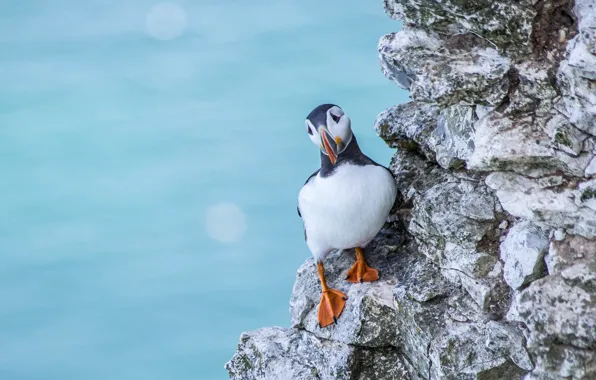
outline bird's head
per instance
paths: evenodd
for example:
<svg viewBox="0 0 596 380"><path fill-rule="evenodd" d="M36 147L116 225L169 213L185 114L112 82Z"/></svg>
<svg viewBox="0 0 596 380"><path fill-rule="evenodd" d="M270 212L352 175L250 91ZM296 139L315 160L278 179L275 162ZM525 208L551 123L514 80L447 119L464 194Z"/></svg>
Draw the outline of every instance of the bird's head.
<svg viewBox="0 0 596 380"><path fill-rule="evenodd" d="M328 156L332 164L335 164L340 154L345 150L352 140L353 135L351 129L351 123L350 119L339 106L331 104L323 104L312 110L305 120L306 129L312 142L319 147L322 153Z"/></svg>

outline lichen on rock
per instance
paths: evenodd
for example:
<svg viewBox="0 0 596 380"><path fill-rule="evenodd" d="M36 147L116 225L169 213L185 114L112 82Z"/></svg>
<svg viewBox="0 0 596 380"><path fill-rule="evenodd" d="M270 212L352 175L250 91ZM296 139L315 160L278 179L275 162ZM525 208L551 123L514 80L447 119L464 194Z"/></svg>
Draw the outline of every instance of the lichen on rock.
<svg viewBox="0 0 596 380"><path fill-rule="evenodd" d="M384 0L386 13L405 22L402 31L381 37L378 45L381 68L388 79L409 90L413 101L381 111L373 128L396 151L389 166L399 187L400 201L380 235L365 249L370 262L382 273L378 282L349 285L342 279L354 260L352 250L333 253L325 264L330 285L349 294L346 307L337 324L321 330L315 321L320 291L313 260L307 260L298 271L290 302L291 329L267 328L244 334L232 360L226 365L232 379L324 379L583 380L596 379L596 8L594 0L470 0Z"/></svg>
<svg viewBox="0 0 596 380"><path fill-rule="evenodd" d="M431 102L443 105L449 105L459 103L494 105L499 104L508 91L509 81L506 75L510 68L510 59L499 54L493 47L476 47L471 50L461 48L456 41L443 39L432 33L404 28L402 31L382 37L379 43L380 58L385 75L402 87L410 90L411 97L416 101Z"/></svg>

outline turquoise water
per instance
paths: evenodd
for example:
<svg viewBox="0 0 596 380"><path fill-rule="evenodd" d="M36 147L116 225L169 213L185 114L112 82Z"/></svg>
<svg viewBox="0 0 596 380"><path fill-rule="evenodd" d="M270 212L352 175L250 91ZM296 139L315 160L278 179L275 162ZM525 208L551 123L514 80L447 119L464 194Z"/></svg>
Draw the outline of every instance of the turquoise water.
<svg viewBox="0 0 596 380"><path fill-rule="evenodd" d="M311 255L303 241L302 224L296 213L296 196L305 179L318 167L318 151L306 136L303 119L315 105L335 101L349 114L363 150L375 160L387 164L392 153L371 129L376 115L385 108L406 100L407 95L383 77L377 62L377 38L400 27L383 13L382 2L328 0L180 1L177 5L154 8L150 0L24 0L0 2L0 308L0 380L75 379L227 379L223 364L233 355L240 332L270 325L289 326L288 302L297 267Z"/></svg>

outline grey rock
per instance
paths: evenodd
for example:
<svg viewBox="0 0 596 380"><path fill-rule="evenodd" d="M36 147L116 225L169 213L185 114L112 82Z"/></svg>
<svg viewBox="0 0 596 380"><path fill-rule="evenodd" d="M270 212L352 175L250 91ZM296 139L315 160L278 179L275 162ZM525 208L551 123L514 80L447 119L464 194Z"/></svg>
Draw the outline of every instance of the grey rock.
<svg viewBox="0 0 596 380"><path fill-rule="evenodd" d="M584 142L587 139L588 135L573 127L569 120L561 115L557 115L549 120L546 126L547 130L552 130L551 144L555 148L573 156L578 156L581 152L583 150Z"/></svg>
<svg viewBox="0 0 596 380"><path fill-rule="evenodd" d="M451 105L459 103L493 105L500 104L507 93L509 83L506 74L510 67L510 60L502 56L493 48L475 48L471 50L462 50L448 45L436 35L419 30L404 28L401 32L385 35L379 42L379 50L381 65L386 76L402 87L409 89L412 98L417 101L434 102L441 105ZM409 78L405 84L403 77Z"/></svg>
<svg viewBox="0 0 596 380"><path fill-rule="evenodd" d="M401 149L398 149L392 159L390 165L390 169L393 173L399 190L402 195L406 204L412 203L414 199L420 197L428 188L432 186L448 180L451 176L443 171L435 165L424 159L418 154ZM410 216L406 214L404 216L407 220Z"/></svg>
<svg viewBox="0 0 596 380"><path fill-rule="evenodd" d="M587 167L586 167L584 175L587 177L594 176L592 175L596 174L596 156L594 156L590 161Z"/></svg>
<svg viewBox="0 0 596 380"><path fill-rule="evenodd" d="M479 120L475 125L474 150L467 161L468 169L483 171L492 170L510 170L531 176L548 174L562 171L572 176L583 176L586 168L593 156L592 152L581 153L585 138L583 134L557 118L553 118L551 123L545 128L538 126L532 116L527 116L520 118L512 118L503 114L494 112Z"/></svg>
<svg viewBox="0 0 596 380"><path fill-rule="evenodd" d="M592 265L567 268L566 277L563 273L559 276L549 276L536 281L518 295L517 304L519 315L530 331L529 345L537 347L554 343L573 346L582 349L596 349L596 303L594 282L581 282L583 276L590 276L590 272L596 268L596 263Z"/></svg>
<svg viewBox="0 0 596 380"><path fill-rule="evenodd" d="M476 132L474 144L476 148L467 162L467 168L475 170L493 170L506 169L524 172L537 166L550 165L553 160L548 136L542 130L534 128L531 117L527 117L521 120L514 120L498 113L493 112L476 123L475 128Z"/></svg>
<svg viewBox="0 0 596 380"><path fill-rule="evenodd" d="M475 170L510 170L529 175L540 171L542 175L561 171L574 176L583 176L588 165L594 156L592 152L585 150L584 145L588 135L575 128L566 116L553 112L553 101L557 95L547 68L543 63L535 63L530 61L514 66L517 83L513 92L508 95L509 102L506 108L493 111L478 121L474 126L474 149L467 162L467 168Z"/></svg>
<svg viewBox="0 0 596 380"><path fill-rule="evenodd" d="M596 15L593 0L575 0L575 13L578 19L578 34L568 42L565 57L559 67L557 75L557 83L560 89L562 96L555 106L572 124L581 130L592 135L596 135L596 93L595 89L596 71L596 54L594 42L596 38Z"/></svg>
<svg viewBox="0 0 596 380"><path fill-rule="evenodd" d="M436 154L436 159L440 166L446 169L454 167L462 167L464 163L474 150L474 123L477 118L473 107L455 105L447 108L440 112L437 122L437 127L434 132L436 144L435 150Z"/></svg>
<svg viewBox="0 0 596 380"><path fill-rule="evenodd" d="M400 347L414 379L425 379L443 376L447 378L482 379L489 374L521 374L531 369L531 363L522 343L523 339L515 328L498 322L488 321L486 315L477 311L475 302L444 277L440 268L415 253L415 245L407 244L396 248L391 241L382 238L375 241L367 257L371 265L380 269L381 277L378 283L346 284L341 275L353 262L351 255L341 251L333 255L326 262L331 286L344 290L350 297L336 327L321 329L316 326L315 311L320 294L313 264L310 260L300 269L293 292L291 308L294 327L304 328L316 338L365 348ZM451 346L452 350L446 353L444 345ZM470 321L476 321L474 325L470 328Z"/></svg>
<svg viewBox="0 0 596 380"><path fill-rule="evenodd" d="M318 327L317 313L321 294L319 281L316 272L314 261L310 258L299 270L290 301L290 310L292 318L292 326L303 328L321 338L328 339L348 344L356 344L361 346L372 347L396 346L397 322L395 318L395 309L393 303L392 291L395 281L395 267L397 262L396 253L392 253L390 257L379 257L380 250L366 256L369 264L380 271L380 280L373 283L353 284L345 281L345 274L355 261L355 257L353 252L342 251L328 258L325 263L326 277L330 287L343 291L349 298L337 324L323 328ZM394 265L388 267L379 264L385 260L393 262Z"/></svg>
<svg viewBox="0 0 596 380"><path fill-rule="evenodd" d="M477 118L473 107L455 105L440 111L436 105L419 102L410 102L390 108L379 115L375 123L375 128L377 132L390 146L405 149L417 149L421 152L430 160L435 160L444 168L461 167L474 149L474 123Z"/></svg>
<svg viewBox="0 0 596 380"><path fill-rule="evenodd" d="M454 0L441 1L437 0L420 1L396 0L384 0L386 12L393 18L403 20L406 25L414 25L419 28L429 29L454 35L469 33L483 37L488 43L493 44L513 55L522 55L531 53L530 36L532 29L531 21L536 13L529 1L507 1L495 2L483 0L475 0L463 2Z"/></svg>
<svg viewBox="0 0 596 380"><path fill-rule="evenodd" d="M439 108L435 105L418 102L409 102L389 108L377 116L374 127L378 134L386 141L389 146L407 150L417 150L424 154L429 160L435 160L435 142L432 136L437 127L437 119L439 115Z"/></svg>
<svg viewBox="0 0 596 380"><path fill-rule="evenodd" d="M500 313L507 303L508 293L500 276L488 276L494 270L498 257L496 241L500 233L495 231L498 224L496 216L496 199L479 178L465 176L459 177L445 173L437 174L436 169L425 167L421 158L414 153L398 152L394 158L391 168L395 173L406 200L413 203L413 207L406 218L408 229L418 244L418 250L440 267L443 274L447 280L462 286L481 309L486 310L496 308ZM415 178L413 182L402 180L403 178Z"/></svg>
<svg viewBox="0 0 596 380"><path fill-rule="evenodd" d="M413 379L431 379L435 378L456 379L491 379L500 374L515 375L519 376L532 368L531 360L523 347L523 339L516 328L505 324L486 320L484 314L478 312L466 294L441 280L441 273L428 262L417 259L410 264L416 269L411 272L405 273L402 282L395 287L394 291L397 307L397 314L400 321L400 337L405 356L413 368ZM435 297L422 302L411 296L411 284L418 276L421 271L427 274L423 279L434 279L437 284L445 283L435 291L442 290Z"/></svg>
<svg viewBox="0 0 596 380"><path fill-rule="evenodd" d="M592 350L579 349L574 347L556 344L534 347L535 357L535 369L530 375L524 378L524 380L558 380L562 379L583 380L590 380L596 378L596 352Z"/></svg>
<svg viewBox="0 0 596 380"><path fill-rule="evenodd" d="M480 105L476 105L475 108L477 119L481 119L487 115L495 109L495 107L486 106Z"/></svg>
<svg viewBox="0 0 596 380"><path fill-rule="evenodd" d="M534 282L517 296L518 318L528 326L528 347L535 355L535 367L529 379L592 379L596 373L596 261L582 262L571 265L567 263L559 263L558 274L549 276ZM583 238L573 237L567 239L566 247L573 245L585 249L582 245Z"/></svg>
<svg viewBox="0 0 596 380"><path fill-rule="evenodd" d="M336 325L320 328L317 321L318 306L321 295L320 284L313 259L308 259L298 270L290 301L291 322L293 327L303 328L321 338L330 339L348 344L354 344L369 347L395 346L397 331L392 294L391 290L400 277L398 273L403 257L403 232L399 226L393 226L390 232L383 229L375 240L364 250L367 263L379 271L379 280L371 283L353 284L345 280L346 271L355 263L355 254L353 250L336 251L327 257L324 264L327 283L330 287L343 291L348 297L345 308Z"/></svg>
<svg viewBox="0 0 596 380"><path fill-rule="evenodd" d="M511 288L518 289L536 279L543 276L545 267L543 258L547 251L549 246L547 235L543 230L528 221L522 221L511 228L505 240L500 246L501 257L504 262L504 279Z"/></svg>
<svg viewBox="0 0 596 380"><path fill-rule="evenodd" d="M576 197L576 204L580 207L586 207L592 210L596 211L596 180L592 180L590 181L582 182L578 184L578 189Z"/></svg>
<svg viewBox="0 0 596 380"><path fill-rule="evenodd" d="M563 230L561 229L555 229L557 230L553 230L552 239L556 241L560 241L564 239L565 238L565 234Z"/></svg>
<svg viewBox="0 0 596 380"><path fill-rule="evenodd" d="M545 258L546 263L549 275L558 275L565 269L578 264L582 264L587 265L596 262L596 240L589 240L580 236L569 235L559 241L551 241L548 253Z"/></svg>
<svg viewBox="0 0 596 380"><path fill-rule="evenodd" d="M596 238L596 212L588 207L577 206L574 200L577 196L577 191L569 188L542 188L538 181L510 172L493 172L486 179L487 185L494 190L503 208L513 216L530 220L535 224L559 228L564 228L572 234L579 235L589 238Z"/></svg>
<svg viewBox="0 0 596 380"><path fill-rule="evenodd" d="M528 98L538 100L554 99L557 95L557 91L553 84L550 73L549 72L551 68L549 65L543 62L529 61L525 61L515 65L515 68L519 82L516 92Z"/></svg>
<svg viewBox="0 0 596 380"><path fill-rule="evenodd" d="M495 218L495 199L481 182L463 181L451 177L449 181L440 183L428 188L416 203L412 212L412 219L410 223L409 230L421 243L433 241L437 241L438 245L433 251L443 250L446 242L453 242L468 246L473 246L480 241L492 225ZM431 259L436 259L433 254L429 250L428 255Z"/></svg>
<svg viewBox="0 0 596 380"><path fill-rule="evenodd" d="M381 379L394 380L409 380L410 378L397 350L393 348L366 349L337 342L320 339L309 333L302 330L273 327L242 334L236 353L226 366L232 380L269 380L290 379L303 380L326 379L331 380L340 379L353 380Z"/></svg>

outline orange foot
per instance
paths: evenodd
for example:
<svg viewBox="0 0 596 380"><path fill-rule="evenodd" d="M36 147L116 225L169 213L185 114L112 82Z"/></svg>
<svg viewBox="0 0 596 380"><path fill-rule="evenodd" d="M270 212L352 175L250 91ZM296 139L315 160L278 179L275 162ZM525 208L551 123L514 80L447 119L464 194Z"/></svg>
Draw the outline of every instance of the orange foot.
<svg viewBox="0 0 596 380"><path fill-rule="evenodd" d="M346 280L353 283L372 282L378 280L379 276L377 270L368 266L366 262L361 248L355 248L356 252L357 260L351 268L347 273Z"/></svg>
<svg viewBox="0 0 596 380"><path fill-rule="evenodd" d="M318 319L320 328L326 327L337 322L337 321L344 308L347 298L345 294L340 291L333 289L326 289L322 294L318 312Z"/></svg>
<svg viewBox="0 0 596 380"><path fill-rule="evenodd" d="M321 300L319 306L318 315L319 327L326 327L336 322L343 310L347 299L347 296L343 293L334 289L330 289L327 285L325 277L323 264L319 261L317 264L317 270L321 282L322 292Z"/></svg>

